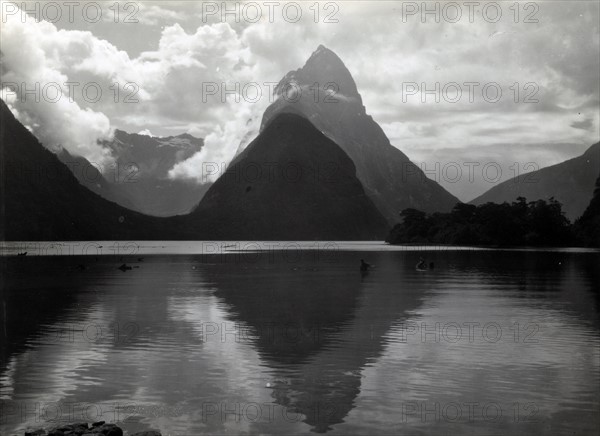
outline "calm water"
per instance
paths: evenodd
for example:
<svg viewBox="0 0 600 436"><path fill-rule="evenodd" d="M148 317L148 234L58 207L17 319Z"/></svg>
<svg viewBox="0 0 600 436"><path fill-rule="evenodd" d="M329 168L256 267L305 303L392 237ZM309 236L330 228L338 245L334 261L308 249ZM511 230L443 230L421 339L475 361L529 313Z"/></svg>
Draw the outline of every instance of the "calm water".
<svg viewBox="0 0 600 436"><path fill-rule="evenodd" d="M104 420L118 423L128 431L159 428L165 434L370 434L597 434L600 430L600 253L589 251L403 251L366 244L344 245L338 250L211 254L204 248L174 243L99 256L38 256L34 246L26 257L3 256L2 359L0 366L0 434L10 434L59 422ZM417 272L414 268L420 255L435 263L435 271ZM360 257L377 266L364 276L357 267ZM123 272L117 269L123 261L135 268ZM4 244L5 254L24 248Z"/></svg>

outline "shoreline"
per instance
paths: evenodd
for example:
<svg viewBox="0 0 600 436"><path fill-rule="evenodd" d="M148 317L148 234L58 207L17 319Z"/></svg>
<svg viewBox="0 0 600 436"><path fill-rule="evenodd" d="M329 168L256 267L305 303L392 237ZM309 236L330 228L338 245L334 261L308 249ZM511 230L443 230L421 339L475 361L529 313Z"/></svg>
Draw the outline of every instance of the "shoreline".
<svg viewBox="0 0 600 436"><path fill-rule="evenodd" d="M229 256L250 253L305 252L315 251L330 255L337 252L409 252L426 251L430 252L489 251L599 253L600 248L576 246L501 246L424 244L420 243L410 244L393 244L382 241L162 241L158 244L154 241L0 241L0 258L50 256L55 257L80 256L109 258L115 256L125 258L156 255L198 255L209 256L220 255Z"/></svg>

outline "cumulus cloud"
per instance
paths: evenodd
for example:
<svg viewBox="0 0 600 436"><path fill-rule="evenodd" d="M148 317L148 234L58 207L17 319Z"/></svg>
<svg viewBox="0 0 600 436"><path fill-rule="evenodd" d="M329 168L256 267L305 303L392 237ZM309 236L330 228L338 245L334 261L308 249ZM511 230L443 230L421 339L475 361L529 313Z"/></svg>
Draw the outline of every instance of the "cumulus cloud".
<svg viewBox="0 0 600 436"><path fill-rule="evenodd" d="M187 16L184 12L165 8L155 4L149 4L140 2L138 3L133 3L134 7L130 6L128 11L122 11L130 14L131 20L135 20L142 24L152 26L166 21L171 22L183 21L186 20ZM178 5L182 5L180 1Z"/></svg>
<svg viewBox="0 0 600 436"><path fill-rule="evenodd" d="M593 2L565 3L540 2L536 23L515 22L511 10L503 6L503 18L494 24L483 19L481 7L476 8L473 23L468 20L465 9L459 23L423 21L420 16L402 17L402 2L339 2L331 23L324 20L333 10L321 7L318 21L307 3L302 3L303 18L296 23L282 19L282 6L276 9L272 23L265 10L261 19L252 23L231 15L223 21L218 13L205 19L200 3L142 2L136 15L140 25L128 26L106 20L93 24L14 22L10 16L2 26L2 81L95 82L103 91L103 98L93 103L82 98L80 87L63 106L12 102L10 107L49 145L65 142L65 148L96 160L108 159L93 139L110 135L113 126L129 131L151 131L160 136L185 132L206 138L202 152L172 168L171 177L201 180L207 175L201 170L205 162L228 163L240 146L253 138L271 96L268 84L277 82L290 70L300 68L320 43L339 54L354 77L368 112L379 122L393 144L418 161L431 162L455 157L489 159L495 146L506 151L505 144L520 144L511 150L512 158L524 163L533 159L542 166L577 155L583 145L595 143L600 135L599 92L597 73L600 67L599 5ZM451 83L479 82L473 102L464 86L461 100L452 103L423 93L422 84L429 89ZM499 84L503 98L493 104L482 97L482 86L491 81ZM234 94L250 83L258 83L263 97L251 102ZM448 188L462 199L469 200L467 191L455 184ZM403 99L406 83L418 84L419 91ZM529 83L535 84L534 103L525 103ZM554 149L544 157L538 146L545 143ZM520 94L514 102L516 82ZM68 88L61 91L71 97Z"/></svg>
<svg viewBox="0 0 600 436"><path fill-rule="evenodd" d="M220 127L206 136L202 150L186 160L176 164L169 174L170 178L185 178L194 179L201 183L214 182L226 169L228 165L243 146L250 142L252 138L252 132L257 133L259 129L261 117L259 116L257 107L246 103L243 107L236 106L235 117L226 122L224 127Z"/></svg>
<svg viewBox="0 0 600 436"><path fill-rule="evenodd" d="M220 92L255 80L256 75L245 62L248 52L240 37L227 22L199 26L195 32L188 33L177 23L164 27L156 50L143 52L134 59L107 41L98 38L88 31L58 29L54 24L36 20L29 15L11 14L3 17L2 36L3 45L2 70L3 96L12 95L11 107L22 122L30 127L47 148L54 149L61 147L102 165L111 162L110 152L98 144L99 140L110 139L113 131L111 121L132 130L150 131L156 124L186 131L207 138L204 154L214 160L230 155L229 149L235 150L245 134L246 117L256 117L253 105L241 110L227 100L233 96ZM143 8L144 15L160 15L160 10L152 6ZM184 171L179 168L172 173L194 177L191 167ZM207 96L204 85L217 86L217 92ZM39 96L26 94L24 90L39 86ZM87 84L92 97L82 91ZM240 126L234 125L233 119L242 119ZM52 91L50 98L44 93L45 89ZM78 83L73 88L69 83ZM233 142L225 145L226 140Z"/></svg>
<svg viewBox="0 0 600 436"><path fill-rule="evenodd" d="M110 139L113 132L108 117L102 113L81 107L70 97L68 88L69 76L56 68L56 60L47 54L44 44L56 47L65 42L55 26L44 21L38 22L26 15L25 21L16 16L3 17L1 34L2 44L2 89L3 97L8 99L14 113L40 140L47 148L54 149L63 147L74 154L81 155L102 166L111 162L112 158L109 151L97 144L98 139Z"/></svg>

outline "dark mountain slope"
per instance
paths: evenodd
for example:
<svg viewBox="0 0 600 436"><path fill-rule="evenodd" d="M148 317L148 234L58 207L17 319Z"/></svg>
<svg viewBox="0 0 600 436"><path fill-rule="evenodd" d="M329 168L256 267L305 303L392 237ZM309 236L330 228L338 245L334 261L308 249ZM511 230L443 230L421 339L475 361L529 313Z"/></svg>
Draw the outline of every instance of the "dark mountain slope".
<svg viewBox="0 0 600 436"><path fill-rule="evenodd" d="M124 192L118 188L118 184L110 183L100 171L98 167L94 165L85 158L81 156L75 156L71 154L64 148L57 153L57 157L68 167L79 182L81 184L93 192L108 200L116 203L128 209L137 210L136 206L130 197Z"/></svg>
<svg viewBox="0 0 600 436"><path fill-rule="evenodd" d="M594 183L600 171L600 143L596 143L580 156L555 165L544 168L537 171L522 175L500 183L469 203L478 205L490 202L496 203L513 202L519 197L524 197L529 201L534 201L540 199L547 200L553 197L562 204L566 216L572 222L582 214L588 205L593 195Z"/></svg>
<svg viewBox="0 0 600 436"><path fill-rule="evenodd" d="M405 154L391 144L381 127L367 113L350 72L336 54L320 45L302 68L288 73L275 88L276 99L264 113L261 130L265 128L274 117L282 113L296 113L308 118L316 127L345 151L355 164L358 178L362 183L368 195L391 225L399 220L399 213L406 208L413 208L429 212L448 212L459 200L434 181L426 177L419 167L413 164Z"/></svg>
<svg viewBox="0 0 600 436"><path fill-rule="evenodd" d="M574 226L576 234L582 244L586 246L595 247L600 247L600 175L596 180L594 193L593 197L588 206L580 218L576 221Z"/></svg>
<svg viewBox="0 0 600 436"><path fill-rule="evenodd" d="M124 206L145 214L156 216L171 216L189 213L199 202L209 187L209 183L201 184L191 180L176 180L169 178L168 174L174 165L187 159L201 150L204 144L203 139L187 134L164 137L155 137L127 132L116 129L113 141L104 141L103 145L111 150L116 160L115 165L108 172L107 178L111 185L111 190L120 196L112 198L106 196ZM131 202L122 202L124 198L128 198Z"/></svg>
<svg viewBox="0 0 600 436"><path fill-rule="evenodd" d="M4 102L0 100L0 184L1 188L0 217L1 240L93 240L164 239L188 239L192 235L185 231L182 220L169 220L150 217L128 210L99 196L80 184L66 165L61 162L56 155L42 146L32 133L27 130L13 115Z"/></svg>
<svg viewBox="0 0 600 436"><path fill-rule="evenodd" d="M321 133L305 118L290 114L283 114L276 117L244 151L218 180L214 183L191 216L196 218L200 233L212 235L212 239L271 240L360 240L383 239L387 231L387 223L366 194L356 175L356 169L351 160L340 147Z"/></svg>

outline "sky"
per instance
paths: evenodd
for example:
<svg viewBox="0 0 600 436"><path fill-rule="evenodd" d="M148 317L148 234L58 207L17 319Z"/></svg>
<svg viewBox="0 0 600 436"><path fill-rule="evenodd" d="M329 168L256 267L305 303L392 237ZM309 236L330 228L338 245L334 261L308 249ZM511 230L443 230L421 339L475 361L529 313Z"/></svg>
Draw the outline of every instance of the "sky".
<svg viewBox="0 0 600 436"><path fill-rule="evenodd" d="M228 163L241 145L255 136L264 110L273 101L272 88L287 72L301 67L321 43L336 53L344 62L356 82L367 111L381 126L392 143L462 201L468 201L507 178L576 157L600 139L600 32L599 2L594 1L502 2L227 2L0 2L2 15L0 35L0 95L19 119L50 149L61 147L108 167L114 159L97 141L110 138L115 129L158 136L189 133L206 139L202 155L179 164L171 173L172 177L203 179L197 161Z"/></svg>

